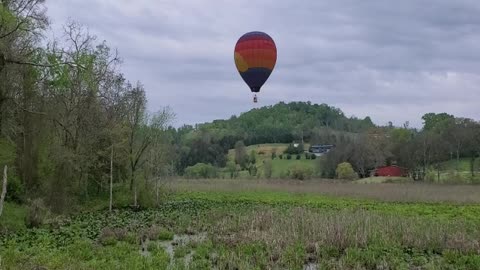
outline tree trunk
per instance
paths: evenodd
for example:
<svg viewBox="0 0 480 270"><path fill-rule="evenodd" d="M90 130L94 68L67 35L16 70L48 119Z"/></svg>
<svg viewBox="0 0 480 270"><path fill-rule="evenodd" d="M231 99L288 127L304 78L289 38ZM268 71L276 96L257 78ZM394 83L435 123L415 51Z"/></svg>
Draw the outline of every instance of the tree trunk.
<svg viewBox="0 0 480 270"><path fill-rule="evenodd" d="M137 202L137 187L138 186L134 185L134 206L136 209L138 205Z"/></svg>
<svg viewBox="0 0 480 270"><path fill-rule="evenodd" d="M0 216L2 215L4 202L6 196L7 188L7 173L8 167L9 166L5 165L4 170L3 181L2 192L0 198Z"/></svg>
<svg viewBox="0 0 480 270"><path fill-rule="evenodd" d="M476 154L472 154L470 165L471 173L472 180L475 176L475 164Z"/></svg>
<svg viewBox="0 0 480 270"><path fill-rule="evenodd" d="M134 166L131 166L131 170L130 185L130 191L132 191L133 190L134 180L135 169Z"/></svg>
<svg viewBox="0 0 480 270"><path fill-rule="evenodd" d="M134 195L134 207L137 207L137 184L135 182L135 170L133 165L131 168L131 175L130 186L130 190L133 191Z"/></svg>
<svg viewBox="0 0 480 270"><path fill-rule="evenodd" d="M110 171L110 198L109 209L110 213L112 211L113 199L113 157L114 151L113 146L112 144L111 154Z"/></svg>
<svg viewBox="0 0 480 270"><path fill-rule="evenodd" d="M158 184L160 177L157 177L155 182L156 196L156 204L158 207L159 197L159 182Z"/></svg>
<svg viewBox="0 0 480 270"><path fill-rule="evenodd" d="M460 149L460 145L457 145L456 154L456 167L457 173L459 169Z"/></svg>
<svg viewBox="0 0 480 270"><path fill-rule="evenodd" d="M421 180L425 180L426 171L427 163L427 146L426 139L424 139L423 146L423 160L422 173Z"/></svg>

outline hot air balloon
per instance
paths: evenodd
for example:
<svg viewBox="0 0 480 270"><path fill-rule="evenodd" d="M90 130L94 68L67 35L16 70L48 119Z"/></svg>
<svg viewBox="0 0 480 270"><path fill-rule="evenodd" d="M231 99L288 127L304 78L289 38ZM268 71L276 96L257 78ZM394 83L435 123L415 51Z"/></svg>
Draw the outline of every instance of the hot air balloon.
<svg viewBox="0 0 480 270"><path fill-rule="evenodd" d="M234 58L236 66L241 76L245 82L250 88L252 92L258 93L271 74L275 65L277 57L277 49L273 40L267 33L255 31L244 34L236 43L234 54ZM258 101L255 93L254 99L254 103Z"/></svg>

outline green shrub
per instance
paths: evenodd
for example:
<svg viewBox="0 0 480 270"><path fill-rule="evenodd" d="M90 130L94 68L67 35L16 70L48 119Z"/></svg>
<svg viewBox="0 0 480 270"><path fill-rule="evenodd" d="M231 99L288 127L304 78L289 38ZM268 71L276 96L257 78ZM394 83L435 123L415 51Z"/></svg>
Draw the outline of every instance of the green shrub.
<svg viewBox="0 0 480 270"><path fill-rule="evenodd" d="M158 240L173 240L174 238L174 233L171 232L165 229L161 229L159 232L158 236Z"/></svg>
<svg viewBox="0 0 480 270"><path fill-rule="evenodd" d="M250 155L248 157L248 163L253 164L257 163L256 162L256 154L254 150L251 150Z"/></svg>
<svg viewBox="0 0 480 270"><path fill-rule="evenodd" d="M185 171L185 175L187 178L198 179L204 178L204 179L217 177L217 169L213 166L211 164L197 163L197 164L193 166L187 167Z"/></svg>
<svg viewBox="0 0 480 270"><path fill-rule="evenodd" d="M156 198L155 189L152 187L148 187L143 183L138 183L138 190L137 188L138 194L138 204L143 207L155 207L156 205ZM166 197L163 194L159 197Z"/></svg>
<svg viewBox="0 0 480 270"><path fill-rule="evenodd" d="M291 160L292 157L291 154L287 154L286 158L288 159L286 160Z"/></svg>
<svg viewBox="0 0 480 270"><path fill-rule="evenodd" d="M265 160L264 163L264 177L268 179L271 178L273 171L272 161L270 160Z"/></svg>
<svg viewBox="0 0 480 270"><path fill-rule="evenodd" d="M297 154L296 157L297 160L300 160L301 159L301 155L299 154Z"/></svg>
<svg viewBox="0 0 480 270"><path fill-rule="evenodd" d="M309 160L310 158L311 160L311 155L309 153L305 153L305 159Z"/></svg>
<svg viewBox="0 0 480 270"><path fill-rule="evenodd" d="M247 169L248 169L249 175L252 176L256 176L257 174L257 170L258 172L257 166L253 164L250 164Z"/></svg>
<svg viewBox="0 0 480 270"><path fill-rule="evenodd" d="M309 167L298 165L300 164L295 164L288 169L288 176L293 179L302 180L308 179L312 177L313 174L313 170Z"/></svg>
<svg viewBox="0 0 480 270"><path fill-rule="evenodd" d="M310 156L312 160L314 160L318 157L314 154L311 154Z"/></svg>
<svg viewBox="0 0 480 270"><path fill-rule="evenodd" d="M116 245L117 240L114 229L106 227L107 228L103 228L99 236L99 242L104 246Z"/></svg>
<svg viewBox="0 0 480 270"><path fill-rule="evenodd" d="M113 230L115 237L118 241L126 241L128 234L128 232L126 228L114 228Z"/></svg>
<svg viewBox="0 0 480 270"><path fill-rule="evenodd" d="M161 248L161 246L160 248L157 242L150 241L147 246L147 250L152 253L157 253Z"/></svg>
<svg viewBox="0 0 480 270"><path fill-rule="evenodd" d="M14 170L9 169L7 192L6 196L8 201L14 202L17 203L22 203L22 199L24 192L24 186L21 182L20 178L14 174ZM3 174L3 169L2 172Z"/></svg>
<svg viewBox="0 0 480 270"><path fill-rule="evenodd" d="M2 214L0 218L0 236L3 233L14 232L21 231L26 229L26 224L27 208L26 206L8 202L3 202L5 203Z"/></svg>
<svg viewBox="0 0 480 270"><path fill-rule="evenodd" d="M174 257L177 258L183 258L188 254L190 253L190 250L188 246L184 245L177 247L174 252Z"/></svg>
<svg viewBox="0 0 480 270"><path fill-rule="evenodd" d="M155 225L152 226L144 231L144 234L146 234L148 238L149 239L154 240L158 240L159 238L160 233L162 229L159 227Z"/></svg>
<svg viewBox="0 0 480 270"><path fill-rule="evenodd" d="M280 154L279 157L279 159L283 159L283 154Z"/></svg>
<svg viewBox="0 0 480 270"><path fill-rule="evenodd" d="M340 179L353 180L358 178L358 176L349 162L345 162L343 163L338 164L336 171L336 175L338 179Z"/></svg>
<svg viewBox="0 0 480 270"><path fill-rule="evenodd" d="M275 152L272 152L271 154L271 158L272 160L276 158L277 156Z"/></svg>
<svg viewBox="0 0 480 270"><path fill-rule="evenodd" d="M143 229L140 233L141 236L147 239L154 240L173 240L175 234L166 229L156 225L152 225L151 227Z"/></svg>
<svg viewBox="0 0 480 270"><path fill-rule="evenodd" d="M39 227L44 224L50 215L50 213L48 209L45 205L43 200L41 199L36 199L31 201L30 200L27 210L27 214L25 224L30 228L34 228Z"/></svg>
<svg viewBox="0 0 480 270"><path fill-rule="evenodd" d="M238 172L240 168L237 169L237 164L234 163L236 162L230 161L228 162L227 163L226 170L232 179L238 177Z"/></svg>
<svg viewBox="0 0 480 270"><path fill-rule="evenodd" d="M437 182L438 178L438 176L436 172L437 171L429 170L428 170L425 175L425 180L428 181L433 182Z"/></svg>
<svg viewBox="0 0 480 270"><path fill-rule="evenodd" d="M125 237L124 241L128 243L133 245L137 244L139 240L136 234L132 232L128 232Z"/></svg>

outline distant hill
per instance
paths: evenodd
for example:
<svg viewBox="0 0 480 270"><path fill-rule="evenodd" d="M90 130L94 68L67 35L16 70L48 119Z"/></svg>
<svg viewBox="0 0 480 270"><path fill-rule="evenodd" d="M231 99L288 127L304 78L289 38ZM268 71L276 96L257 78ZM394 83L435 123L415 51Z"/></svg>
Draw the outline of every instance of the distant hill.
<svg viewBox="0 0 480 270"><path fill-rule="evenodd" d="M313 104L309 102L295 102L287 103L281 102L276 105L253 109L238 116L233 116L227 120L216 120L211 123L202 124L198 126L201 129L205 129L217 134L225 140L231 140L231 146L236 141L240 139L244 140L246 145L260 144L265 143L289 143L295 140L313 141L321 129L325 130L329 130L333 133L340 131L347 133L357 133L375 127L370 118L360 119L353 117L346 117L344 113L339 109L325 104Z"/></svg>

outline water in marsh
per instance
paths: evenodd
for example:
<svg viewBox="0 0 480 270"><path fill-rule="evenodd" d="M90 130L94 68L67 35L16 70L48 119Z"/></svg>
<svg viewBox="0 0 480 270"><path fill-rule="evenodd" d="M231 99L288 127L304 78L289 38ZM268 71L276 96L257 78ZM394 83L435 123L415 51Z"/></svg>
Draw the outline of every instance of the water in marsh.
<svg viewBox="0 0 480 270"><path fill-rule="evenodd" d="M180 247L184 247L190 244L195 243L200 243L206 240L207 234L205 233L198 233L200 234L190 235L186 234L182 235L174 235L173 240L159 241L152 241L160 247L164 249L170 258L170 268L174 266L175 262L175 250ZM193 257L195 251L189 249L183 257L185 266L189 265ZM148 246L148 241L152 240L147 240L144 245L143 244L140 253L144 256L149 256L150 252L145 248L143 246Z"/></svg>

